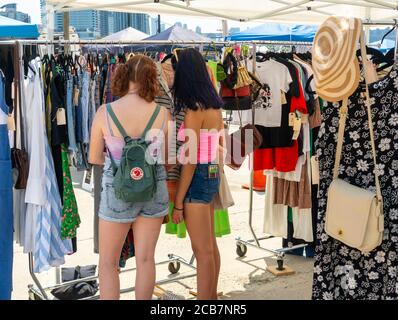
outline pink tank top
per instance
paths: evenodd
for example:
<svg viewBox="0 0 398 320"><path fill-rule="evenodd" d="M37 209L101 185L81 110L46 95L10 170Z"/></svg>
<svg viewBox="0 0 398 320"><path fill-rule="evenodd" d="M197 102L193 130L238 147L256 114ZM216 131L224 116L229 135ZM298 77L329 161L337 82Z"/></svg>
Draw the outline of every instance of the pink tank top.
<svg viewBox="0 0 398 320"><path fill-rule="evenodd" d="M104 136L105 142L106 147L108 152L110 152L112 156L115 160L120 160L122 156L122 152L125 145L125 142L123 138L114 136L114 134L111 126L108 112L106 112L106 125L108 134ZM160 152L163 141L154 137L152 144L151 151L154 152L153 156L156 157ZM160 132L164 130L166 123L167 115L165 112L163 123ZM134 139L138 139L140 137L131 137ZM153 145L157 143L159 145Z"/></svg>
<svg viewBox="0 0 398 320"><path fill-rule="evenodd" d="M219 132L210 131L208 132L201 132L200 135L198 150L198 163L202 164L211 163L216 161L219 148L220 136ZM183 122L179 130L177 139L180 141L185 141L185 126ZM185 146L183 145L180 152L178 156L181 163L183 163L185 158Z"/></svg>

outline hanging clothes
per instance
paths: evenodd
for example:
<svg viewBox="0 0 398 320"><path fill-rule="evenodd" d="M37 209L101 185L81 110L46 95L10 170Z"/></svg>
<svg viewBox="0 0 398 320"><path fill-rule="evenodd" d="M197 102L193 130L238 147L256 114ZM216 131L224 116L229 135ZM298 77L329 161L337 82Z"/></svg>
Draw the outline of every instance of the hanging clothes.
<svg viewBox="0 0 398 320"><path fill-rule="evenodd" d="M13 252L13 203L11 158L9 142L7 122L8 108L5 97L5 85L6 79L2 71L0 69L0 177L0 205L1 209L0 216L0 300L11 300L12 284Z"/></svg>
<svg viewBox="0 0 398 320"><path fill-rule="evenodd" d="M27 78L23 82L23 94L24 114L26 119L28 140L27 149L29 157L30 168L25 200L27 204L25 228L24 249L25 253L33 252L34 260L34 272L38 273L49 270L52 267L59 266L65 263L64 256L72 252L72 245L70 240L62 240L60 227L62 207L60 195L56 179L54 165L49 144L47 138L44 119L44 101L43 86L41 78L41 63L39 58L30 62L30 67Z"/></svg>
<svg viewBox="0 0 398 320"><path fill-rule="evenodd" d="M338 300L348 299L359 300L383 300L398 300L398 280L397 276L398 266L398 124L398 64L395 64L391 72L384 78L370 85L369 90L372 102L372 116L377 154L377 168L374 168L372 157L367 111L360 87L350 98L348 106L348 117L344 134L344 139L339 178L364 189L375 190L375 183L374 170L378 170L384 206L384 236L382 244L371 252L364 254L328 236L325 232L325 215L327 204L327 192L333 178L336 148L336 136L338 131L340 103L330 103L323 110L323 122L316 145L320 168L319 205L317 228L317 240L314 271L313 294L313 299Z"/></svg>
<svg viewBox="0 0 398 320"><path fill-rule="evenodd" d="M70 168L69 158L67 148L64 144L61 147L62 158L63 180L63 205L62 214L61 233L62 239L71 239L76 238L78 229L81 221L78 212L78 208L73 187Z"/></svg>

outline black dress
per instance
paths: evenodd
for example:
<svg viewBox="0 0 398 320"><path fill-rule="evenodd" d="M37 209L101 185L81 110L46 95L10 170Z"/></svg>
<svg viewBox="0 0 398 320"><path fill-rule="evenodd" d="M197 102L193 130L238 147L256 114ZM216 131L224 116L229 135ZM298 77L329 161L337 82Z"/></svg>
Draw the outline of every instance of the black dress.
<svg viewBox="0 0 398 320"><path fill-rule="evenodd" d="M396 64L388 76L370 86L370 93L372 101L372 116L375 133L375 138L378 164L377 169L380 175L380 181L384 204L385 230L382 245L366 255L357 250L351 248L328 236L325 232L325 214L327 202L327 191L332 181L339 119L339 103L329 104L323 111L323 122L316 144L317 152L320 162L320 175L319 206L317 228L317 239L313 285L313 299L398 299L398 283L397 279L398 269L398 64ZM339 177L354 185L375 191L374 169L368 124L367 110L362 96L359 89L349 100L349 110L344 137L344 143Z"/></svg>

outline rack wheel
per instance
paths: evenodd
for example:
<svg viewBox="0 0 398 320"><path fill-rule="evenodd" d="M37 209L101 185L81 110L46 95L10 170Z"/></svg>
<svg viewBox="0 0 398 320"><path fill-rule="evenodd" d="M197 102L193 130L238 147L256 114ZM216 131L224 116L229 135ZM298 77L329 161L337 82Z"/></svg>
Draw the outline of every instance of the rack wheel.
<svg viewBox="0 0 398 320"><path fill-rule="evenodd" d="M247 246L243 244L237 244L236 252L239 257L244 257L246 255L247 251Z"/></svg>
<svg viewBox="0 0 398 320"><path fill-rule="evenodd" d="M173 261L175 262L170 262L168 266L168 270L169 270L171 274L177 274L179 272L181 265L179 261Z"/></svg>

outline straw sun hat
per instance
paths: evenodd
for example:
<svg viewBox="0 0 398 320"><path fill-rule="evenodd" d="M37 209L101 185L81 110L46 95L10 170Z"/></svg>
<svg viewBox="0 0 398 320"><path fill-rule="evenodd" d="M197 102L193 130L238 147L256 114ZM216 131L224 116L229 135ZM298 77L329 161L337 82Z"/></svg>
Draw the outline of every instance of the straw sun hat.
<svg viewBox="0 0 398 320"><path fill-rule="evenodd" d="M336 102L347 98L353 94L358 87L360 79L360 70L358 60L356 56L357 45L359 41L362 29L362 23L360 19L352 18L334 17L330 17L321 25L316 34L313 47L313 68L316 87L318 95L323 99L330 102Z"/></svg>

